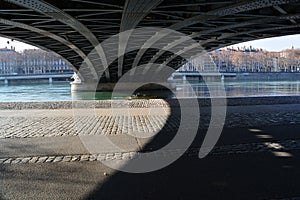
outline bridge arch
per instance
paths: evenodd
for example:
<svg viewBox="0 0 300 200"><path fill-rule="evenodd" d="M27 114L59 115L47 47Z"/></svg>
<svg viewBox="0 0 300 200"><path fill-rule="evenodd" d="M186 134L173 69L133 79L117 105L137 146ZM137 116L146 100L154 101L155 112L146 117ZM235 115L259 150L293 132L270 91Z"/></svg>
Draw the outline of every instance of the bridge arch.
<svg viewBox="0 0 300 200"><path fill-rule="evenodd" d="M0 16L0 34L53 51L65 58L75 71L85 62L87 66L83 76L87 79L93 79L98 78L102 71L101 66L107 66L106 52L100 44L108 38L121 32L136 28L145 28L150 27L169 28L180 32L198 41L204 49L208 51L233 44L252 40L300 33L300 28L298 21L300 17L300 0L254 0L248 1L244 0L237 2L233 0L227 1L213 1L209 2L192 0L160 0L150 1L146 0L140 1L125 0L121 1L111 0L98 1L92 0L86 1L72 0L67 2L47 0L36 1L32 0L4 0ZM121 56L110 71L106 70L103 79L107 82L112 82L111 73L117 74L119 78L124 74L123 66L136 67L143 59L152 62L159 59L168 63L179 56L162 53L172 47L178 48L179 54L188 51L192 51L193 47L180 46L186 38L169 38L162 51L156 52L146 51L157 42L163 43L167 35L161 32L161 37L154 40L150 38L139 50L137 54L133 54L127 58ZM124 38L118 39L119 44L118 55L122 55L126 48L131 37L138 37L130 34ZM86 60L88 55L95 47L99 55L93 60ZM178 67L178 62L174 62L174 68Z"/></svg>

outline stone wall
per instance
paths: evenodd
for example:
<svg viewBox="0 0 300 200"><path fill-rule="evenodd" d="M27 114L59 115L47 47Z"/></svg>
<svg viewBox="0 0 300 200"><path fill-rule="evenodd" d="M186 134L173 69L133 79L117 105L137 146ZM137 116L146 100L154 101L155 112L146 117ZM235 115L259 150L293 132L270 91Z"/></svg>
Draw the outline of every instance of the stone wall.
<svg viewBox="0 0 300 200"><path fill-rule="evenodd" d="M122 108L126 107L133 108L142 108L165 107L171 106L174 107L178 107L179 105L177 100L173 99L168 100L156 99L151 99L147 100L107 100L85 101L76 101L46 102L0 102L0 110L14 110L37 109L61 109L84 108L118 108L118 107ZM284 104L300 104L300 96L272 96L268 97L241 97L227 98L227 105L230 106L253 105L261 105ZM203 107L210 106L211 102L210 98L201 98L203 99L198 99L199 105ZM190 101L192 100L186 99L183 101Z"/></svg>
<svg viewBox="0 0 300 200"><path fill-rule="evenodd" d="M237 76L235 77L226 77L226 80L239 80L239 81L243 80L248 81L246 80L267 81L295 81L299 80L300 82L300 73L263 73L259 72L261 73L237 73Z"/></svg>

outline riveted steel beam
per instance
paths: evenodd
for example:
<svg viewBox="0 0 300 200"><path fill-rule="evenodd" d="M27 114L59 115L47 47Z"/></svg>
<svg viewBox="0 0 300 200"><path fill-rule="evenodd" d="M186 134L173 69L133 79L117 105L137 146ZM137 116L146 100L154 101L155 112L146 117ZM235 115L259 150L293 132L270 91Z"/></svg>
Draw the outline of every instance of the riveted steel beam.
<svg viewBox="0 0 300 200"><path fill-rule="evenodd" d="M92 64L87 57L80 49L70 42L59 36L47 31L37 28L22 23L16 22L9 20L1 18L0 19L0 23L3 24L11 26L16 27L40 34L40 35L51 38L61 43L71 49L78 54L81 58L87 62L87 64L92 66ZM95 73L95 71L91 71L91 73ZM33 39L32 37L31 39Z"/></svg>
<svg viewBox="0 0 300 200"><path fill-rule="evenodd" d="M256 24L267 23L276 21L281 20L290 20L290 18L293 18L300 17L300 14L289 15L283 14L285 15L277 16L273 16L272 18L268 18L251 20L244 22L240 23L236 23L207 30L191 34L189 37L182 38L173 42L169 44L163 49L165 51L160 51L155 55L154 55L150 61L150 63L154 63L164 52L169 50L183 43L187 40L191 38L195 38L204 35L217 32L235 28L243 27L252 25ZM213 39L207 40L200 44L203 45L207 43L217 41L214 37ZM189 50L193 49L193 47L188 47L184 52L183 48L185 48L185 46L180 50L179 54L183 53ZM178 54L176 54L172 56L165 62L168 63L172 60L178 56Z"/></svg>
<svg viewBox="0 0 300 200"><path fill-rule="evenodd" d="M0 33L0 37L2 37L14 40L28 44L36 47L46 51L51 52L57 56L62 58L66 64L73 68L76 73L77 69L77 68L74 67L73 63L68 60L64 57L56 52L52 50L47 48L44 46L31 42L27 40L25 40L9 35L7 35Z"/></svg>
<svg viewBox="0 0 300 200"><path fill-rule="evenodd" d="M120 29L121 33L128 30L133 29L137 26L140 21L150 13L152 9L153 9L163 1L164 0L126 0L123 13L122 18ZM118 63L118 77L119 79L122 75L124 59L124 54L125 54L129 38L130 38L130 34L129 31L127 35L123 34L121 34L119 38Z"/></svg>
<svg viewBox="0 0 300 200"><path fill-rule="evenodd" d="M180 56L192 51L200 52L198 46L189 46L188 39L194 39L202 42L203 49L211 49L242 41L265 37L296 33L299 28L287 28L292 23L297 23L300 16L297 12L300 0L243 0L239 1L231 0L227 1L217 0L204 2L188 0L181 1L161 0L159 4L149 0L124 0L124 6L117 1L75 0L66 1L34 0L4 0L0 12L1 17L11 21L27 25L38 29L45 30L76 46L80 50L86 54L92 51L95 45L120 32L128 31L129 35L116 39L115 44L102 46L105 50L102 55L108 60L112 60L111 53L118 54L119 59L115 60L110 66L110 70L105 71L106 79L101 80L115 81L132 66L140 63L153 62L176 64L180 63ZM63 42L42 34L12 25L0 26L0 33L27 40L48 48L61 54L77 67L81 64L82 55L70 48ZM149 28L150 26L163 28L167 27L180 31L188 37L175 37L171 35L160 33L153 38L155 31L139 35L129 30L136 28ZM101 69L104 65L100 56L96 52L91 60L92 64L98 63L95 74L99 75L105 72ZM146 48L145 50L133 51L122 57L125 53L131 38L136 42L131 47ZM163 51L151 50L152 45L159 42L159 48ZM178 53L172 55L167 52L171 49ZM87 70L85 74L92 78L92 73ZM107 74L111 73L112 80L107 79ZM20 6L20 8L5 2L10 2ZM251 31L260 31L264 30L266 34ZM276 30L268 30L276 26ZM90 37L90 32L94 37ZM101 50L97 49L100 54Z"/></svg>
<svg viewBox="0 0 300 200"><path fill-rule="evenodd" d="M297 25L289 25L285 26L275 27L260 29L251 30L247 31L234 33L230 34L223 35L216 40L216 39L209 40L201 42L201 45L213 42L217 42L219 40L229 39L240 35L244 35L256 33L261 33L269 31L273 31L286 29L299 28L300 26L299 24L295 24Z"/></svg>
<svg viewBox="0 0 300 200"><path fill-rule="evenodd" d="M93 65L98 75L103 73L102 71L103 67L107 66L107 63L104 50L96 37L86 26L70 15L66 13L62 10L42 0L37 1L35 0L3 0L17 5L18 5L22 7L28 8L52 18L68 26L69 27L71 27L86 38L92 45L96 50L102 62L102 67L101 65L97 65L96 66L94 62ZM105 73L106 73L106 77L109 81L109 74L106 70ZM93 77L94 78L95 74Z"/></svg>
<svg viewBox="0 0 300 200"><path fill-rule="evenodd" d="M197 16L192 17L175 24L169 27L170 29L177 30L202 22L204 22L208 20L212 20L229 15L232 15L237 13L241 13L253 10L269 7L285 4L287 4L291 2L297 2L300 0L276 0L272 1L268 0L253 0L251 1L244 1L240 3L210 11L203 15ZM169 34L165 34L162 32L159 36L151 37L140 50L137 55L133 63L133 68L137 66L140 61L140 60L146 51L150 47L161 39L167 36Z"/></svg>

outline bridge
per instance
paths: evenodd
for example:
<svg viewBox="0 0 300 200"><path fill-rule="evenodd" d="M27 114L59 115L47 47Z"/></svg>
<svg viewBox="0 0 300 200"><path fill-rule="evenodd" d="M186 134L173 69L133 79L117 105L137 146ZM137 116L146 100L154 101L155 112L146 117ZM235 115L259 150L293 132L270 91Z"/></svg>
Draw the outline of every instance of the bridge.
<svg viewBox="0 0 300 200"><path fill-rule="evenodd" d="M184 72L179 71L177 72L172 75L177 76L197 76L195 77L200 76L219 76L230 77L234 77L238 74L237 73L229 72L219 72L221 73L207 72L203 73L195 71L182 71Z"/></svg>
<svg viewBox="0 0 300 200"><path fill-rule="evenodd" d="M204 51L209 51L229 45L247 41L271 37L295 34L300 32L300 26L298 22L300 15L300 0L245 0L239 1L231 0L227 1L217 0L206 1L194 0L73 0L66 1L45 0L2 0L1 4L0 19L0 35L9 38L24 42L56 53L63 57L66 61L78 74L84 83L94 79L102 83L115 83L125 74L135 67L149 63L163 64L176 70L190 59ZM125 32L126 34L117 35Z"/></svg>
<svg viewBox="0 0 300 200"><path fill-rule="evenodd" d="M237 75L237 73L225 72L203 72L205 73L198 71L178 71L174 73L173 73L170 78L169 80L171 81L175 79L175 80L178 79L196 81L202 80L209 81L221 81L225 79L225 77L236 77Z"/></svg>
<svg viewBox="0 0 300 200"><path fill-rule="evenodd" d="M71 79L73 73L62 73L58 74L38 74L20 75L0 75L0 82L1 80L4 84L8 84L10 80L11 81L28 80L34 80L45 79L49 80L49 83L52 83L53 81L53 79Z"/></svg>
<svg viewBox="0 0 300 200"><path fill-rule="evenodd" d="M300 119L299 97L272 97L255 98L229 98L227 111L221 97L208 102L206 98L193 103L194 99L183 100L160 100L116 101L76 102L1 103L0 108L0 164L1 182L0 199L110 199L252 199L299 199L300 184L300 141L299 137ZM161 75L167 77L173 72L166 67L176 70L195 56L207 59L207 52L228 45L258 39L300 33L300 0L115 0L1 0L0 17L0 35L6 37L31 44L58 54L77 72L81 83L113 84L119 82L125 76L146 79L149 71L154 78ZM179 157L175 162L160 169L159 164ZM201 160L210 148L218 143L207 158ZM109 169L110 163L125 169L117 168L124 171ZM129 168L136 169L133 174L127 173ZM217 73L209 66L209 73ZM286 101L294 104L282 105ZM144 170L150 173L138 174ZM135 165L141 160L141 165Z"/></svg>

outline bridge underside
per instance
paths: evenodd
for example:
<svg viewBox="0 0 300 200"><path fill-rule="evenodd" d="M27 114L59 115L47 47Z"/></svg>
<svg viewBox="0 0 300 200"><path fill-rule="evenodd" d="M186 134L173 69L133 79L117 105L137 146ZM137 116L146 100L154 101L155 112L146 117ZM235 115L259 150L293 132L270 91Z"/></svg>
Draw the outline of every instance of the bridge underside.
<svg viewBox="0 0 300 200"><path fill-rule="evenodd" d="M82 78L86 80L98 78L102 82L115 83L127 72L134 67L151 62L155 63L164 64L176 69L190 58L182 54L189 52L188 56L193 55L193 47L183 50L187 44L182 45L182 35L177 35L170 37L166 34L153 41L153 33L149 33L149 38L134 50L126 53L126 49L130 44L129 39L141 36L135 35L120 37L117 43L118 50L113 49L108 44L101 46L104 41L121 32L139 28L166 28L176 31L192 38L206 51L210 51L222 47L241 42L271 37L295 34L300 33L300 0L245 0L241 1L231 0L227 1L219 0L119 0L70 0L66 1L50 0L2 0L0 14L0 35L28 43L54 52L60 55L72 66L75 71L79 71ZM115 58L107 58L108 51L112 51L116 54ZM96 48L99 57L88 56ZM155 42L163 46L159 49L154 46ZM108 69L104 71L99 68L107 65ZM84 71L79 68L84 65L88 66ZM96 65L101 62L101 67Z"/></svg>

